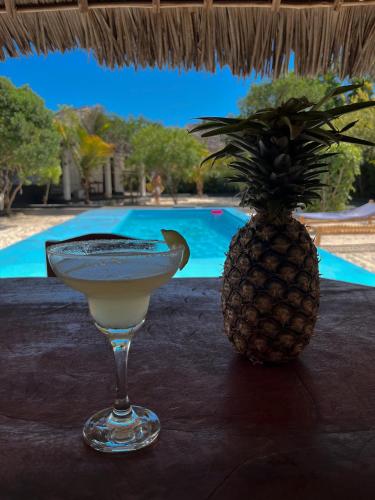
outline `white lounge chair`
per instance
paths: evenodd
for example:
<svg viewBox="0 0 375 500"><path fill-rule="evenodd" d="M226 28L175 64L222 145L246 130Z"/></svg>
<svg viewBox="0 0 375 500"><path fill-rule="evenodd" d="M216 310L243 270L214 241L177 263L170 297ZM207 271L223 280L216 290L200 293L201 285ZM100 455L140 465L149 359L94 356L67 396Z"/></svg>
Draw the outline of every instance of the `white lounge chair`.
<svg viewBox="0 0 375 500"><path fill-rule="evenodd" d="M320 245L322 234L364 234L375 233L375 224L372 223L375 221L375 202L371 200L367 203L357 208L334 212L296 212L295 217L310 227L315 234L315 244Z"/></svg>

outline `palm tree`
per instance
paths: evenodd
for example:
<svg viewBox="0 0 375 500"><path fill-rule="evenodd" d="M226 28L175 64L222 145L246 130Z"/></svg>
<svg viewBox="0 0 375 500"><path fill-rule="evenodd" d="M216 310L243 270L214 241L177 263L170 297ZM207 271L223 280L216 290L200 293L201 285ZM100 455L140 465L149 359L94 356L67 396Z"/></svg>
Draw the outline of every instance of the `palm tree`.
<svg viewBox="0 0 375 500"><path fill-rule="evenodd" d="M206 164L202 165L197 165L193 166L189 173L188 178L195 183L196 190L198 197L203 197L204 193L204 184L209 171L209 166Z"/></svg>
<svg viewBox="0 0 375 500"><path fill-rule="evenodd" d="M85 193L85 203L90 203L89 192L91 175L96 168L101 167L108 158L112 156L114 149L113 145L105 141L103 137L109 124L109 120L100 107L93 107L76 111L71 108L63 108L57 115L55 119L55 124L61 136L61 155L63 168L69 168L69 163L74 162L80 170L82 187Z"/></svg>
<svg viewBox="0 0 375 500"><path fill-rule="evenodd" d="M70 176L70 165L73 163L78 163L78 153L77 149L79 140L78 133L80 126L80 118L74 109L67 107L65 107L55 114L54 124L60 135L61 155L61 161L63 176ZM70 192L64 194L64 198L70 201Z"/></svg>
<svg viewBox="0 0 375 500"><path fill-rule="evenodd" d="M90 186L90 178L93 170L103 165L104 161L112 156L114 149L114 145L106 142L103 139L97 135L88 133L83 127L80 127L78 131L78 145L77 150L78 162L81 174L81 181L85 194L85 203L90 204L89 190Z"/></svg>
<svg viewBox="0 0 375 500"><path fill-rule="evenodd" d="M124 157L129 147L129 138L134 124L132 119L126 121L118 116L106 113L104 109L100 106L91 107L83 108L79 110L82 125L88 133L98 136L104 141L113 145L113 163L116 170L116 166L120 172L124 164ZM136 122L141 122L143 119L137 119Z"/></svg>

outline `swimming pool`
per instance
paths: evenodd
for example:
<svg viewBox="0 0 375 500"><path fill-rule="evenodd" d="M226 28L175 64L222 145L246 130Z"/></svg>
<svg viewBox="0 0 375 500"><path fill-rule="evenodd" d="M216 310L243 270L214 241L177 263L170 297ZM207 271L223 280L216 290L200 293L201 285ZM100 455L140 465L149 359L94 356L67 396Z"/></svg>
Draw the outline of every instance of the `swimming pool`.
<svg viewBox="0 0 375 500"><path fill-rule="evenodd" d="M102 208L87 211L62 224L46 230L0 251L0 277L46 277L44 245L46 240L59 240L87 233L114 233L141 238L161 238L160 229L175 229L184 235L191 247L191 259L185 268L177 273L176 277L216 277L221 275L224 261L231 237L248 220L248 216L239 210L232 208L219 209L205 208L138 209ZM371 286L375 286L375 274L374 274L331 254L323 249L319 249L321 275L326 278Z"/></svg>

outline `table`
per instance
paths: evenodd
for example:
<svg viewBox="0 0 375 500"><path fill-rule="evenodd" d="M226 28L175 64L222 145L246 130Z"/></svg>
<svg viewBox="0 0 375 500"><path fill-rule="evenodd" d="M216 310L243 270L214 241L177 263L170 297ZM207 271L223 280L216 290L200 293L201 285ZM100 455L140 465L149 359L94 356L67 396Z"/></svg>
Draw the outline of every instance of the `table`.
<svg viewBox="0 0 375 500"><path fill-rule="evenodd" d="M323 280L321 311L315 337L297 362L278 367L254 366L235 353L223 334L219 303L220 279L175 279L153 295L146 327L135 339L131 351L129 373L131 399L156 411L162 422L161 438L151 448L125 456L107 456L94 451L82 443L81 432L84 421L93 412L112 403L114 380L112 353L104 338L94 327L82 297L54 279L31 279L0 279L0 311L1 325L0 348L0 498L36 500L135 499L191 500L256 499L320 500L325 499L362 500L375 499L375 289Z"/></svg>

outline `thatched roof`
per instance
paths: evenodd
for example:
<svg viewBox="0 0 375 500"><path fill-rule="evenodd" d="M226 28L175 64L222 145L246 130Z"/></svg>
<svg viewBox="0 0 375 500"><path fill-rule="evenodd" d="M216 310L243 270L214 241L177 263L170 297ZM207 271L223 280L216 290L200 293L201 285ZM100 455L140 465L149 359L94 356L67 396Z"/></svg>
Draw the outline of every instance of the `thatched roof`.
<svg viewBox="0 0 375 500"><path fill-rule="evenodd" d="M234 74L247 75L254 69L257 73L277 76L288 68L290 57L294 51L294 68L298 74L313 75L333 68L342 76L375 75L375 0L347 0L311 1L285 0L221 1L217 0L183 1L146 0L142 1L102 0L0 0L0 59L33 52L44 53L81 47L92 51L100 63L111 67L128 65L208 69L213 72L217 65L228 65Z"/></svg>

